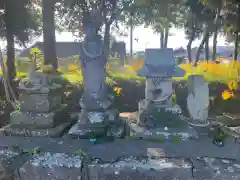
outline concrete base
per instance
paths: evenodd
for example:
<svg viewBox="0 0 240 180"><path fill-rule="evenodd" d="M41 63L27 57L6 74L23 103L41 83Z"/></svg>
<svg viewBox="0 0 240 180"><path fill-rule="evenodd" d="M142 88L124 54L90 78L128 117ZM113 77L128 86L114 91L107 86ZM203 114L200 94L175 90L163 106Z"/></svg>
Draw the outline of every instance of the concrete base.
<svg viewBox="0 0 240 180"><path fill-rule="evenodd" d="M16 125L20 127L24 127L41 128L52 128L64 122L65 122L69 121L70 117L69 113L63 110L65 109L66 105L62 105L60 108L52 112L44 113L23 112L19 111L15 111L11 113L10 118L10 124L12 125Z"/></svg>
<svg viewBox="0 0 240 180"><path fill-rule="evenodd" d="M150 128L142 127L134 123L129 123L128 128L129 126L130 136L130 137L135 138L145 139L152 140L157 140L161 141L172 140L174 141L192 139L198 139L199 137L198 133L192 128L191 128L187 125L180 128L166 128L168 127L162 128L163 127Z"/></svg>
<svg viewBox="0 0 240 180"><path fill-rule="evenodd" d="M24 136L28 137L35 136L43 136L56 137L60 137L70 128L72 124L71 122L66 122L68 123L64 123L52 128L37 129L29 127L27 128L20 127L15 125L11 125L11 124L4 127L0 129L0 135L5 136Z"/></svg>
<svg viewBox="0 0 240 180"><path fill-rule="evenodd" d="M126 119L128 123L127 124L129 132L129 136L132 138L139 138L151 140L156 140L160 141L171 140L178 141L176 140L198 139L201 132L197 131L193 128L189 126L187 122L183 120L181 120L181 116L180 116L176 119L172 118L164 119L156 119L149 117L151 116L146 117L153 122L154 122L154 125L149 127L150 126L144 126L137 123L139 122L135 119L139 116L137 112L132 113L128 114L123 114L124 118ZM119 115L122 116L122 114Z"/></svg>
<svg viewBox="0 0 240 180"><path fill-rule="evenodd" d="M123 137L125 133L125 122L121 119L119 119L117 123L101 124L83 124L77 123L74 125L73 126L68 133L69 137L76 138L80 138L87 139L92 137L96 137L113 136L119 138L119 137Z"/></svg>
<svg viewBox="0 0 240 180"><path fill-rule="evenodd" d="M125 128L125 122L123 119L119 118L119 114L117 110L113 109L110 110L106 112L108 117L109 118L105 121L107 122L100 123L96 123L92 124L88 122L87 112L83 111L79 114L79 118L77 123L70 129L69 133L68 133L70 137L77 138L82 138L101 137L107 136L122 137L124 136Z"/></svg>

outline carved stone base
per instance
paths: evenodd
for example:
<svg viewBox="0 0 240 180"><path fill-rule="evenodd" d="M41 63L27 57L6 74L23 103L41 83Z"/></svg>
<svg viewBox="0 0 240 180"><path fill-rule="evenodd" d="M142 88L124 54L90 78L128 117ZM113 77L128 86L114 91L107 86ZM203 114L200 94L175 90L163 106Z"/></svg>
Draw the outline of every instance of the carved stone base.
<svg viewBox="0 0 240 180"><path fill-rule="evenodd" d="M180 117L181 113L181 108L177 105L168 106L154 103L155 104L150 104L146 105L146 100L143 100L139 102L139 107L137 124L141 126L153 127L157 126L170 127L178 126L178 122L182 122Z"/></svg>
<svg viewBox="0 0 240 180"><path fill-rule="evenodd" d="M142 110L136 113L139 114L134 116L139 119L136 120L132 119L131 118L128 124L130 135L130 137L138 138L142 138L155 140L157 139L160 141L172 139L177 139L181 140L190 139L197 139L199 135L198 134L195 130L189 126L187 122L183 119L181 113L180 115L181 110L179 106L175 105L171 107L157 106L155 104L147 107L147 109L140 109Z"/></svg>
<svg viewBox="0 0 240 180"><path fill-rule="evenodd" d="M138 125L134 123L129 123L128 128L129 126L130 136L130 137L151 140L167 141L168 140L181 140L194 139L198 139L199 137L198 133L192 128L189 127L187 123L184 124L183 122L182 127L178 127L172 128L174 127L168 128L167 126L165 127L159 127L149 128Z"/></svg>
<svg viewBox="0 0 240 180"><path fill-rule="evenodd" d="M40 93L39 94L35 93L21 92L19 96L20 105L21 111L26 112L48 112L53 109L56 109L61 103L62 96L61 96L61 90L56 91L54 91L50 93L44 93L46 94Z"/></svg>
<svg viewBox="0 0 240 180"><path fill-rule="evenodd" d="M125 124L123 120L119 118L119 114L117 110L113 109L111 109L106 112L106 117L107 117L105 121L101 123L95 123L91 124L88 119L87 113L84 110L80 113L78 122L71 128L68 134L72 137L81 138L85 138L83 139L94 137L114 136L115 137L122 137L124 133L125 129Z"/></svg>
<svg viewBox="0 0 240 180"><path fill-rule="evenodd" d="M27 112L15 111L11 113L10 118L10 124L19 126L20 127L24 127L43 128L52 128L60 124L60 123L70 121L70 117L69 113L64 110L65 106L63 104L62 107L57 110L53 111L55 112L43 113L37 113Z"/></svg>
<svg viewBox="0 0 240 180"><path fill-rule="evenodd" d="M0 135L3 136L23 136L28 137L35 136L42 137L46 136L53 137L61 137L71 126L72 125L71 122L66 122L68 123L64 123L52 128L38 129L27 127L25 127L25 128L14 125L8 125L0 129Z"/></svg>

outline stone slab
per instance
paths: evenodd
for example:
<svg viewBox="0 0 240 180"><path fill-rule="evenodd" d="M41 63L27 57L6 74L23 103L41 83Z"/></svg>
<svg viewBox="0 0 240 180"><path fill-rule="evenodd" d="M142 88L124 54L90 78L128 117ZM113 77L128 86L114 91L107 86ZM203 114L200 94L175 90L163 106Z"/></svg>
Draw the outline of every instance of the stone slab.
<svg viewBox="0 0 240 180"><path fill-rule="evenodd" d="M81 180L81 176L82 172L81 173L82 162L81 157L72 155L70 155L63 153L53 153L45 152L47 153L42 153L38 155L34 155L32 159L29 161L23 164L21 168L19 170L19 174L17 177L15 174L14 180L46 180Z"/></svg>
<svg viewBox="0 0 240 180"><path fill-rule="evenodd" d="M0 148L0 180L12 180L13 176L13 172L12 167L10 167L12 164L13 160L17 158L20 154L17 152L10 150L7 148Z"/></svg>
<svg viewBox="0 0 240 180"><path fill-rule="evenodd" d="M93 164L89 165L89 172L90 176L89 179L94 180L164 180L168 179L189 180L193 180L191 171L192 167L191 164L183 159L149 159L141 158L143 159L133 158L125 158L113 163L99 164Z"/></svg>
<svg viewBox="0 0 240 180"><path fill-rule="evenodd" d="M112 110L107 112L109 117L108 121L103 123L99 123L91 124L86 121L87 117L86 118L86 113L81 112L79 115L79 117L78 122L74 125L72 127L68 133L69 135L69 137L76 138L81 138L85 139L91 137L101 137L109 135L112 136L119 138L120 137L124 137L125 133L126 123L125 124L126 121L121 118L119 118L119 114L118 111Z"/></svg>
<svg viewBox="0 0 240 180"><path fill-rule="evenodd" d="M39 94L25 93L21 92L19 96L20 108L21 111L26 112L48 112L53 109L56 109L61 103L62 98L60 93L58 92L53 93L49 94Z"/></svg>
<svg viewBox="0 0 240 180"><path fill-rule="evenodd" d="M221 147L216 146L212 142L213 138L202 138L196 141L194 140L181 141L178 145L167 141L163 143L156 142L152 141L142 140L135 140L117 139L113 142L109 143L94 144L85 139L68 139L62 138L40 137L1 136L0 136L0 147L7 147L11 148L14 146L18 145L18 147L25 149L32 149L37 147L41 147L41 151L65 153L73 153L80 149L88 152L88 154L94 157L100 158L105 161L114 161L120 158L118 157L145 156L173 157L208 157L218 158L235 159L240 161L240 144L230 137L225 140L225 146Z"/></svg>
<svg viewBox="0 0 240 180"><path fill-rule="evenodd" d="M42 179L51 180L91 180L164 180L168 179L175 180L175 179L182 180L240 180L240 161L227 158L217 158L204 156L200 157L188 154L186 157L176 156L167 156L163 157L153 156L142 156L137 153L137 151L131 156L127 156L122 154L118 154L116 144L112 143L112 148L103 149L94 154L87 154L87 156L96 157L96 161L87 161L83 157L83 151L68 153L64 152L60 153L56 152L42 152L39 154L34 154L23 162L19 163L18 157L23 157L16 151L4 148L0 149L0 180L44 180ZM108 153L107 156L114 154L116 158L109 161L98 154L100 153L104 154ZM127 151L125 148L127 146L122 147L128 153L135 144L131 143ZM12 166L17 162L18 166Z"/></svg>
<svg viewBox="0 0 240 180"><path fill-rule="evenodd" d="M17 125L20 127L30 127L30 126L34 128L52 128L58 125L63 122L67 122L70 120L70 116L68 112L64 111L65 105L62 105L61 108L58 109L52 112L44 113L24 112L19 111L17 110L11 113L10 118L10 124L13 125Z"/></svg>
<svg viewBox="0 0 240 180"><path fill-rule="evenodd" d="M230 159L219 158L201 157L193 157L195 158L190 158L193 165L193 175L195 179L196 180L239 180L240 178L240 161L238 161Z"/></svg>
<svg viewBox="0 0 240 180"><path fill-rule="evenodd" d="M44 137L42 136L56 137L60 137L70 128L72 124L71 122L66 122L68 123L63 123L53 128L38 129L32 128L27 128L19 127L15 125L11 125L11 124L4 127L0 129L0 135L5 136L27 136L25 137L37 136Z"/></svg>
<svg viewBox="0 0 240 180"><path fill-rule="evenodd" d="M139 138L143 139L164 141L169 140L176 140L179 138L182 140L194 139L198 139L199 137L198 133L192 128L190 127L186 124L185 126L173 128L168 128L167 126L163 128L164 127L149 128L140 126L135 123L131 123L131 122L128 124L130 133L130 137L135 138Z"/></svg>

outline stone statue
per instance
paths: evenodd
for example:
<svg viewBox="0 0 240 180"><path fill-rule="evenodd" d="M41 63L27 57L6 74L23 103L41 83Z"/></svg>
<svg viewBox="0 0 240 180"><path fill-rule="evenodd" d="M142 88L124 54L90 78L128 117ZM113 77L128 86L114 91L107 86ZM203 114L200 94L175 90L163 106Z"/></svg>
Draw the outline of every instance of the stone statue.
<svg viewBox="0 0 240 180"><path fill-rule="evenodd" d="M87 137L87 134L94 132L100 130L104 130L105 125L109 125L108 121L111 113L109 115L109 109L111 108L112 100L108 95L107 91L107 87L105 83L105 71L107 59L106 55L104 54L104 50L102 37L98 33L99 27L99 23L92 19L92 16L86 16L83 22L83 28L85 36L84 40L81 47L80 56L80 60L83 79L84 91L83 95L80 101L80 105L82 109L78 122L70 129L69 134L76 136L83 136Z"/></svg>
<svg viewBox="0 0 240 180"><path fill-rule="evenodd" d="M89 22L90 23L86 24L85 31L86 36L83 43L81 48L80 61L82 69L83 80L84 86L84 92L82 100L82 105L84 109L88 112L88 118L91 123L103 122L104 118L104 111L109 107L111 103L107 97L105 81L105 73L106 59L103 52L103 42L101 36L97 34L97 31L93 23Z"/></svg>

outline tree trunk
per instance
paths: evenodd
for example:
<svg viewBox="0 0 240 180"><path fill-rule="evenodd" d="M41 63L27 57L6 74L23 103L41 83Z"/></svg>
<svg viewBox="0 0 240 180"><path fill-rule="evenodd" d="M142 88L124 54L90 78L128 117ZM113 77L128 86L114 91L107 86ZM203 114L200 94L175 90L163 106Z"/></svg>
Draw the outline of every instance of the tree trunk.
<svg viewBox="0 0 240 180"><path fill-rule="evenodd" d="M237 18L237 30L235 34L236 38L235 36L235 40L234 53L233 58L236 62L238 55L238 50L239 38L240 24L239 26L240 20L240 6L238 3L238 7L237 5L238 9Z"/></svg>
<svg viewBox="0 0 240 180"><path fill-rule="evenodd" d="M191 37L190 38L188 42L187 47L188 61L190 64L192 61L192 54L191 53L192 43L194 39L195 35L195 29L192 29Z"/></svg>
<svg viewBox="0 0 240 180"><path fill-rule="evenodd" d="M206 26L204 34L201 42L198 48L196 53L196 57L194 65L196 66L198 61L199 61L202 50L205 43L209 35L209 30L208 26Z"/></svg>
<svg viewBox="0 0 240 180"><path fill-rule="evenodd" d="M132 14L131 12L130 23L130 56L132 59L133 53L133 19Z"/></svg>
<svg viewBox="0 0 240 180"><path fill-rule="evenodd" d="M212 60L215 61L216 61L217 46L217 42L218 30L216 29L213 35L213 45L212 56Z"/></svg>
<svg viewBox="0 0 240 180"><path fill-rule="evenodd" d="M169 30L168 26L166 29L165 27L165 31L164 34L165 32L164 37L164 48L167 48L168 44Z"/></svg>
<svg viewBox="0 0 240 180"><path fill-rule="evenodd" d="M106 60L108 60L109 54L110 47L109 49L110 41L110 24L109 23L105 23L105 27L104 40L104 54L106 58Z"/></svg>
<svg viewBox="0 0 240 180"><path fill-rule="evenodd" d="M209 35L208 35L205 42L205 60L208 61L209 59Z"/></svg>
<svg viewBox="0 0 240 180"><path fill-rule="evenodd" d="M54 12L54 5L53 1L47 0L43 0L42 15L43 13L43 36L44 42L43 46L44 52L44 64L49 65L47 64L51 64L52 65L54 70L56 70L58 66L57 60L56 49L55 29Z"/></svg>
<svg viewBox="0 0 240 180"><path fill-rule="evenodd" d="M165 32L161 31L160 36L160 48L164 48L164 33Z"/></svg>
<svg viewBox="0 0 240 180"><path fill-rule="evenodd" d="M15 63L15 52L13 28L11 22L12 22L10 13L11 9L9 5L8 7L8 3L6 3L5 10L5 15L6 29L7 47L7 63L6 63L8 71L7 72L8 79L10 83L11 84L16 75Z"/></svg>
<svg viewBox="0 0 240 180"><path fill-rule="evenodd" d="M239 38L238 32L234 33L236 34L235 37L236 35L235 39L234 48L233 60L237 61L238 54L238 50Z"/></svg>
<svg viewBox="0 0 240 180"><path fill-rule="evenodd" d="M222 4L220 3L219 2L219 7L217 8L217 12L215 22L215 30L213 34L213 45L212 56L212 60L215 61L216 61L217 45L218 30L219 26L219 21L221 9Z"/></svg>

